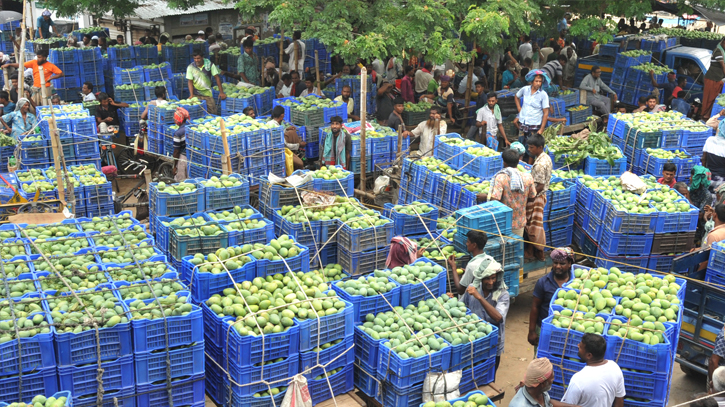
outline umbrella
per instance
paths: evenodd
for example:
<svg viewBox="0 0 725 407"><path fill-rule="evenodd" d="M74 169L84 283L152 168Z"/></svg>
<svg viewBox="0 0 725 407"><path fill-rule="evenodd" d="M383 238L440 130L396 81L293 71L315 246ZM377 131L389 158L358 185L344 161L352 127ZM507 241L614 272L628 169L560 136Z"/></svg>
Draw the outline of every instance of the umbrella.
<svg viewBox="0 0 725 407"><path fill-rule="evenodd" d="M527 82L531 83L534 80L535 76L539 75L543 76L544 80L542 87L550 86L551 81L546 72L542 70L538 69L534 70L532 70L528 72L525 78Z"/></svg>
<svg viewBox="0 0 725 407"><path fill-rule="evenodd" d="M8 23L13 21L17 21L22 19L22 14L17 12L11 11L0 11L0 24L3 24Z"/></svg>

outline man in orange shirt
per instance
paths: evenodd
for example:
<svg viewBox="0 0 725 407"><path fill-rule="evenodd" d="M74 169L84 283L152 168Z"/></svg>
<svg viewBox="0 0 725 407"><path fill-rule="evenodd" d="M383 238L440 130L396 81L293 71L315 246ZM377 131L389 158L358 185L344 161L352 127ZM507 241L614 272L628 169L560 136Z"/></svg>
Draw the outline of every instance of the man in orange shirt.
<svg viewBox="0 0 725 407"><path fill-rule="evenodd" d="M63 77L64 73L55 65L47 61L48 52L44 50L39 50L36 55L36 59L24 63L24 68L32 68L34 82L32 92L32 98L36 105L46 105L50 103L48 98L55 92L51 84L51 80ZM45 80L45 89L41 93L40 66L42 66ZM13 67L17 69L18 63L10 63L4 65L0 68Z"/></svg>

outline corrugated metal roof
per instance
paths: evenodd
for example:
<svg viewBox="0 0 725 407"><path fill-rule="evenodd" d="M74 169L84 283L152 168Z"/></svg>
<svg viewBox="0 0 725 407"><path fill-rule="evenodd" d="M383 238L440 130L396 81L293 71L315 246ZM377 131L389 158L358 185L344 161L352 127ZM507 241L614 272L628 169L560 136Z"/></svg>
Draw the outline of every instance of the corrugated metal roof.
<svg viewBox="0 0 725 407"><path fill-rule="evenodd" d="M191 14L219 10L226 10L234 8L234 2L225 2L213 0L206 0L203 4L186 10L169 8L168 6L168 2L164 0L147 0L136 8L135 13L139 18L145 19L149 19L186 14Z"/></svg>

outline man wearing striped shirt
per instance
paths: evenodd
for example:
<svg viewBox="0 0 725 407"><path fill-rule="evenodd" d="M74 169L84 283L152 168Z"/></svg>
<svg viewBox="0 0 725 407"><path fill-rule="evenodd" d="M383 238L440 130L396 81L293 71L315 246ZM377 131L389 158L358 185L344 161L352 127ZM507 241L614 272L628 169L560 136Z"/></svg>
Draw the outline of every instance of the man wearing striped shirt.
<svg viewBox="0 0 725 407"><path fill-rule="evenodd" d="M563 67L567 62L567 58L565 55L559 54L556 60L546 63L542 69L549 76L552 85L557 84L563 89L565 89L563 79Z"/></svg>
<svg viewBox="0 0 725 407"><path fill-rule="evenodd" d="M186 144L186 139L185 134L187 121L190 120L190 116L187 110L181 107L178 107L174 115L174 120L179 128L174 132L173 139L173 143L174 173L176 181L184 181L187 177L187 159L185 154Z"/></svg>

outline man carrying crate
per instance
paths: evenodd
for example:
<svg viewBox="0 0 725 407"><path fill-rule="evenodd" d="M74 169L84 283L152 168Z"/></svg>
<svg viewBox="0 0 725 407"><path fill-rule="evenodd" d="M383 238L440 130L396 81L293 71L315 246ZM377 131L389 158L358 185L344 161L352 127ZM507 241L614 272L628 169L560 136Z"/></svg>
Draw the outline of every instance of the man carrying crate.
<svg viewBox="0 0 725 407"><path fill-rule="evenodd" d="M187 68L186 77L190 94L190 97L196 97L207 102L207 110L209 114L216 114L217 111L215 102L212 93L212 77L216 80L217 85L219 89L219 96L221 100L227 99L224 92L220 76L220 71L216 65L212 63L209 59L205 59L201 51L197 50L193 54L193 62Z"/></svg>

